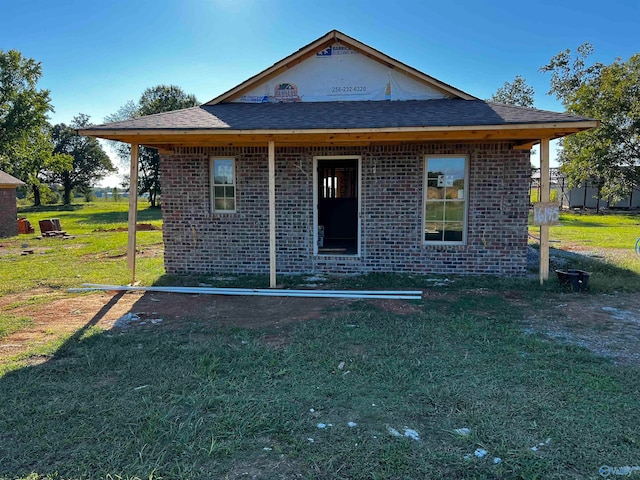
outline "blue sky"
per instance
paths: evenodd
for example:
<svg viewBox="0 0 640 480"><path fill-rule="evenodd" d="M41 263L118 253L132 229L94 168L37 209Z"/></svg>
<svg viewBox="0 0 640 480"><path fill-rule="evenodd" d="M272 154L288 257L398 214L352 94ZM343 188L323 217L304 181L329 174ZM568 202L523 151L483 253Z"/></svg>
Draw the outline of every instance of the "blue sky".
<svg viewBox="0 0 640 480"><path fill-rule="evenodd" d="M617 57L625 59L640 50L640 1L517 1L479 0L442 2L389 0L333 0L315 1L297 0L82 0L0 0L0 50L16 49L42 63L43 74L39 86L50 90L55 111L50 121L67 123L80 112L90 115L93 122L99 123L129 100L137 100L145 88L161 84L175 84L206 102L335 28L434 77L481 98L488 98L496 89L520 73L535 90L536 108L561 111L563 106L548 94L549 74L538 73L539 67L560 51L589 41L595 48L594 59L609 64Z"/></svg>

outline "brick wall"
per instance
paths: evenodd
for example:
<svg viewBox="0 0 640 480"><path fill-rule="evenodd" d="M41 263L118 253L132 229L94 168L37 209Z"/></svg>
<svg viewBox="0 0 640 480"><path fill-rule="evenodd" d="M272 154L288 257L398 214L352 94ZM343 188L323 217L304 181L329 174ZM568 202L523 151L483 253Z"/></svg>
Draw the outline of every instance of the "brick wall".
<svg viewBox="0 0 640 480"><path fill-rule="evenodd" d="M0 238L10 237L18 235L17 222L17 214L16 191L15 187L9 188L0 188Z"/></svg>
<svg viewBox="0 0 640 480"><path fill-rule="evenodd" d="M454 273L491 274L510 276L524 275L526 268L528 186L530 167L528 152L512 150L507 143L468 144L432 143L434 144L357 147L276 148L277 273L347 273L385 271L450 274ZM183 148L161 159L165 253L165 266L168 273L268 273L268 168L266 147L239 148ZM361 251L359 256L313 256L313 156L358 155L362 156L361 227ZM423 195L424 156L433 154L467 154L470 160L468 233L466 245L444 246L423 245L422 203ZM209 156L232 156L236 158L237 212L230 214L211 214L209 180Z"/></svg>

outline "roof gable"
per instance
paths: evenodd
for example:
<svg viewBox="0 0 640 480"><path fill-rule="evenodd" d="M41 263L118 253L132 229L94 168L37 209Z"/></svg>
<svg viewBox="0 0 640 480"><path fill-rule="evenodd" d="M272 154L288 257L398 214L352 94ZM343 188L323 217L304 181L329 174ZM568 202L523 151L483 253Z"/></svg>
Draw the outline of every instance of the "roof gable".
<svg viewBox="0 0 640 480"><path fill-rule="evenodd" d="M334 30L234 88L205 104L212 105L229 102L240 103L274 103L343 101L382 100L426 100L452 98L463 99L476 99L474 97L406 65L340 32Z"/></svg>

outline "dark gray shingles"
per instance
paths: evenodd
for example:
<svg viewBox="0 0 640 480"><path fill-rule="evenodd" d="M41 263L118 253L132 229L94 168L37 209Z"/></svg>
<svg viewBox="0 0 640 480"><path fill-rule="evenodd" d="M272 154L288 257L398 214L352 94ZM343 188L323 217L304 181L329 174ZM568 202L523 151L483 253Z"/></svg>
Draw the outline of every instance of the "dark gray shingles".
<svg viewBox="0 0 640 480"><path fill-rule="evenodd" d="M445 99L441 100L403 101L319 102L247 104L239 103L226 103L210 106L203 106L148 116L126 121L96 126L91 129L120 130L147 130L152 129L193 130L281 130L340 129L459 126L476 126L551 123L571 123L591 119L566 114L486 102L479 100Z"/></svg>

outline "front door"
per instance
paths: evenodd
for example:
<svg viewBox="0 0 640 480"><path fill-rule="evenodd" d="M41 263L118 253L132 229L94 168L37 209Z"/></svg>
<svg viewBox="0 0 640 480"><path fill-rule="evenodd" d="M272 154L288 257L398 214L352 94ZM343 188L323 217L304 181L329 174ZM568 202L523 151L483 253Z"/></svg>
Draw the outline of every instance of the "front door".
<svg viewBox="0 0 640 480"><path fill-rule="evenodd" d="M347 159L318 159L316 172L317 206L316 224L317 234L317 253L321 255L359 255L359 170L357 157Z"/></svg>

